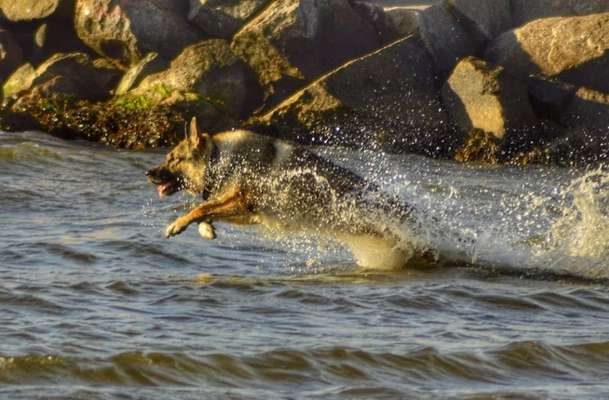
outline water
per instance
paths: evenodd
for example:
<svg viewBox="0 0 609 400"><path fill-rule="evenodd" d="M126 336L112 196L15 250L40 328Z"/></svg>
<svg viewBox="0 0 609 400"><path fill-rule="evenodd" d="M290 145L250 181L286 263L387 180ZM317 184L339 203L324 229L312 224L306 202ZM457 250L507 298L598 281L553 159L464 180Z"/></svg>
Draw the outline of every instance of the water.
<svg viewBox="0 0 609 400"><path fill-rule="evenodd" d="M249 399L298 398L317 399L425 398L442 399L599 399L609 395L609 357L608 176L602 170L578 171L538 168L499 168L467 167L415 157L319 150L365 175L417 207L424 228L420 240L451 265L396 271L361 271L345 249L306 236L273 241L256 229L218 225L218 240L204 242L192 228L173 240L162 239L163 227L190 198L181 195L161 203L142 173L161 159L162 154L119 152L86 143L64 142L39 133L6 134L0 133L0 399L186 399L219 398Z"/></svg>

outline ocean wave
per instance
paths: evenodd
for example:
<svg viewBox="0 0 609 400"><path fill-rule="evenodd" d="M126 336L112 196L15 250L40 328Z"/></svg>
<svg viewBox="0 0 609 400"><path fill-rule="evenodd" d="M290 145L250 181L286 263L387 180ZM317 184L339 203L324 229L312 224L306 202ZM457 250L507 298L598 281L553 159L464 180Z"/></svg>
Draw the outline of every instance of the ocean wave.
<svg viewBox="0 0 609 400"><path fill-rule="evenodd" d="M552 344L534 341L513 343L499 348L483 350L475 349L456 352L442 352L430 347L417 348L408 353L377 353L355 348L335 347L308 349L281 348L251 355L240 355L217 353L196 356L182 353L140 352L123 352L104 358L78 358L53 354L33 354L17 356L0 355L0 383L14 385L66 384L137 386L192 386L207 384L238 388L270 385L277 388L298 385L323 387L339 381L356 387L364 380L368 386L391 387L396 388L422 384L440 389L457 388L463 385L497 385L519 382L523 385L534 385L536 379L559 382L575 378L582 374L599 377L599 381L609 373L609 341L580 344Z"/></svg>

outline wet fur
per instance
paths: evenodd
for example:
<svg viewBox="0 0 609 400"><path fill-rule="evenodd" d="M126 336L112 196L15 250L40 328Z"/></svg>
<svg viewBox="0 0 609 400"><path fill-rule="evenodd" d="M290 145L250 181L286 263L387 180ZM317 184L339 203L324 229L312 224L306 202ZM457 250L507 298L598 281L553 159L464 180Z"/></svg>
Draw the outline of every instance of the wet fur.
<svg viewBox="0 0 609 400"><path fill-rule="evenodd" d="M409 257L398 249L398 239L384 228L371 222L376 218L373 213L382 213L398 220L406 218L410 213L408 207L386 196L380 196L384 200L373 205L366 198L365 193L377 190L367 181L350 171L326 160L299 146L248 131L238 130L221 133L211 136L199 132L193 118L187 137L168 154L163 164L147 172L150 181L158 186L160 195L170 195L182 189L203 197L203 201L190 211L176 219L166 230L166 236L171 237L183 232L191 223L208 224L211 231L209 238L215 237L212 224L218 221L239 224L262 224L270 228L286 231L308 231L332 237L348 244L368 240L383 252L400 253L392 255L393 259L403 259Z"/></svg>

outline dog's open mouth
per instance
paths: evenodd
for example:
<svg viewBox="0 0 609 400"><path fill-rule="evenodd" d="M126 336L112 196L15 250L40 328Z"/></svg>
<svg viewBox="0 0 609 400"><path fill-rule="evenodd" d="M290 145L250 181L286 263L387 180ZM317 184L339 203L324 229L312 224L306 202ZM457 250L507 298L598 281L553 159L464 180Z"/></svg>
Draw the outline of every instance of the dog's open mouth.
<svg viewBox="0 0 609 400"><path fill-rule="evenodd" d="M160 198L171 195L177 191L178 184L174 181L173 181L168 182L155 184L157 185L156 189Z"/></svg>
<svg viewBox="0 0 609 400"><path fill-rule="evenodd" d="M161 169L157 168L149 171L145 174L148 176L148 181L155 185L160 198L171 195L180 190L181 190L182 182L180 177L170 172L165 169Z"/></svg>

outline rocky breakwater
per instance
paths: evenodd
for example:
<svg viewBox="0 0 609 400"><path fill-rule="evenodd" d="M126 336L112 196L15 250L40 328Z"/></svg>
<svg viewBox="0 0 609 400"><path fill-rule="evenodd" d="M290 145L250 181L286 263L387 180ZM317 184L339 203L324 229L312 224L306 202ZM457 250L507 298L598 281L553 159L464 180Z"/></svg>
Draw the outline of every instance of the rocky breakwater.
<svg viewBox="0 0 609 400"><path fill-rule="evenodd" d="M349 145L483 163L515 162L585 163L604 160L609 153L609 3L605 0L418 0L243 0L0 0L0 78L3 82L0 123L3 130L41 129L66 138L85 138L118 147L137 149L171 145L181 138L184 121L196 115L205 130L212 132L245 126L275 136L304 143Z"/></svg>

